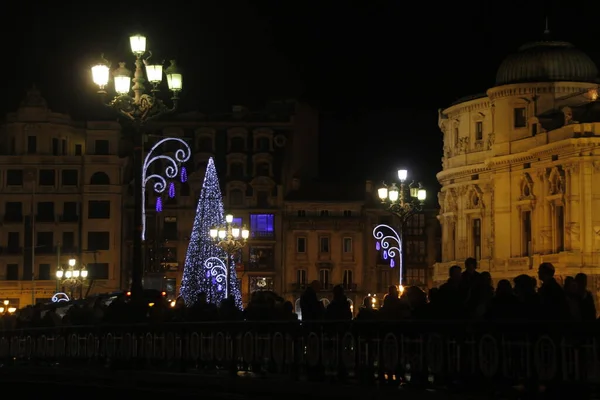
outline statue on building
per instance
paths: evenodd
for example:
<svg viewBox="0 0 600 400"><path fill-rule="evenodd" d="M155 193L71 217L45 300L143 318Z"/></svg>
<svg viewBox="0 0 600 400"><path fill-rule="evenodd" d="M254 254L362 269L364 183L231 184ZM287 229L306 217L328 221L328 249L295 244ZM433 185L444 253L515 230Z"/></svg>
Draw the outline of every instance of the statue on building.
<svg viewBox="0 0 600 400"><path fill-rule="evenodd" d="M42 97L40 92L37 88L35 84L28 90L25 99L21 103L21 107L38 107L47 108L47 104L46 100Z"/></svg>

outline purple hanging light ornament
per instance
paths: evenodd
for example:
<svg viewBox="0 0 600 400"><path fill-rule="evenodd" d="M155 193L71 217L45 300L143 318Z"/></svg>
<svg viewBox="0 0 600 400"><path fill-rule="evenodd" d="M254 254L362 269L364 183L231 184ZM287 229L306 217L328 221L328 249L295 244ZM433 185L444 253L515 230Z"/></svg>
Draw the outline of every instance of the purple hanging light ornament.
<svg viewBox="0 0 600 400"><path fill-rule="evenodd" d="M169 198L173 199L175 196L176 192L174 182L170 182L169 187L168 194Z"/></svg>
<svg viewBox="0 0 600 400"><path fill-rule="evenodd" d="M393 268L395 267L395 260L392 258L390 261L390 267Z"/></svg>
<svg viewBox="0 0 600 400"><path fill-rule="evenodd" d="M156 207L155 205L156 212L162 212L163 210L162 198L161 197L157 197L156 202Z"/></svg>
<svg viewBox="0 0 600 400"><path fill-rule="evenodd" d="M387 250L384 250L383 253L383 259L386 260L388 259L388 254Z"/></svg>
<svg viewBox="0 0 600 400"><path fill-rule="evenodd" d="M381 248L380 242L378 241L377 240L376 245L375 247L378 252Z"/></svg>
<svg viewBox="0 0 600 400"><path fill-rule="evenodd" d="M183 183L187 182L188 177L187 176L187 171L185 166L182 166L180 171L180 177L181 183Z"/></svg>

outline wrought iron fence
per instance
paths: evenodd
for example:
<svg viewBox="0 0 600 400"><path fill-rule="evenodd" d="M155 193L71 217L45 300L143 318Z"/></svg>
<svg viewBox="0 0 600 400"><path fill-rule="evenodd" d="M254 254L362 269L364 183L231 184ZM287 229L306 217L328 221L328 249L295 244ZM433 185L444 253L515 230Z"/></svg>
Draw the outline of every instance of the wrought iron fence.
<svg viewBox="0 0 600 400"><path fill-rule="evenodd" d="M360 383L402 381L425 385L443 384L457 380L510 384L523 383L578 383L597 384L600 380L600 363L597 338L599 330L596 324L522 324L518 323L482 324L439 322L272 322L258 323L245 321L237 323L212 322L202 323L172 323L160 325L120 325L76 326L0 331L0 361L4 363L19 362L105 365L109 362L134 368L143 368L147 365L157 368L184 370L193 368L275 374L312 378L324 377Z"/></svg>

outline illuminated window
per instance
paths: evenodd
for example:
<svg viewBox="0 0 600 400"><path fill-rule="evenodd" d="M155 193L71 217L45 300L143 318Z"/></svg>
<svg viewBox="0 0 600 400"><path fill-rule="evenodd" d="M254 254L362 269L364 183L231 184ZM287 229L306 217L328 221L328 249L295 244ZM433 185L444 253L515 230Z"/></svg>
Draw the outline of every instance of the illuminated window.
<svg viewBox="0 0 600 400"><path fill-rule="evenodd" d="M250 214L250 232L252 238L267 237L274 237L274 214Z"/></svg>
<svg viewBox="0 0 600 400"><path fill-rule="evenodd" d="M477 121L475 125L475 139L478 141L483 139L483 121Z"/></svg>
<svg viewBox="0 0 600 400"><path fill-rule="evenodd" d="M526 127L527 123L526 118L526 108L524 107L519 107L514 109L514 127L517 128L521 128Z"/></svg>

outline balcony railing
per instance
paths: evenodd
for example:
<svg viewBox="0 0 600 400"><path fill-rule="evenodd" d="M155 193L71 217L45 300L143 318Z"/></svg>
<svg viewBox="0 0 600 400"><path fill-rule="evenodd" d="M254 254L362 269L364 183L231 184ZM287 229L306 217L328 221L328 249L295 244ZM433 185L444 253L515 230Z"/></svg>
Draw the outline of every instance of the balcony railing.
<svg viewBox="0 0 600 400"><path fill-rule="evenodd" d="M269 261L250 262L246 263L246 269L250 271L271 271L275 269L273 260L267 260Z"/></svg>
<svg viewBox="0 0 600 400"><path fill-rule="evenodd" d="M52 223L56 221L56 216L53 214L37 214L35 217L35 221L39 223Z"/></svg>
<svg viewBox="0 0 600 400"><path fill-rule="evenodd" d="M19 255L23 253L23 249L22 247L8 246L3 246L1 247L0 248L0 254L5 255Z"/></svg>
<svg viewBox="0 0 600 400"><path fill-rule="evenodd" d="M69 223L78 222L79 220L79 216L75 214L62 214L61 216L60 214L59 220L60 222Z"/></svg>
<svg viewBox="0 0 600 400"><path fill-rule="evenodd" d="M6 223L22 223L24 219L23 215L21 214L5 214L3 218L3 221Z"/></svg>
<svg viewBox="0 0 600 400"><path fill-rule="evenodd" d="M251 231L251 239L266 239L271 240L275 239L275 232L273 231Z"/></svg>

